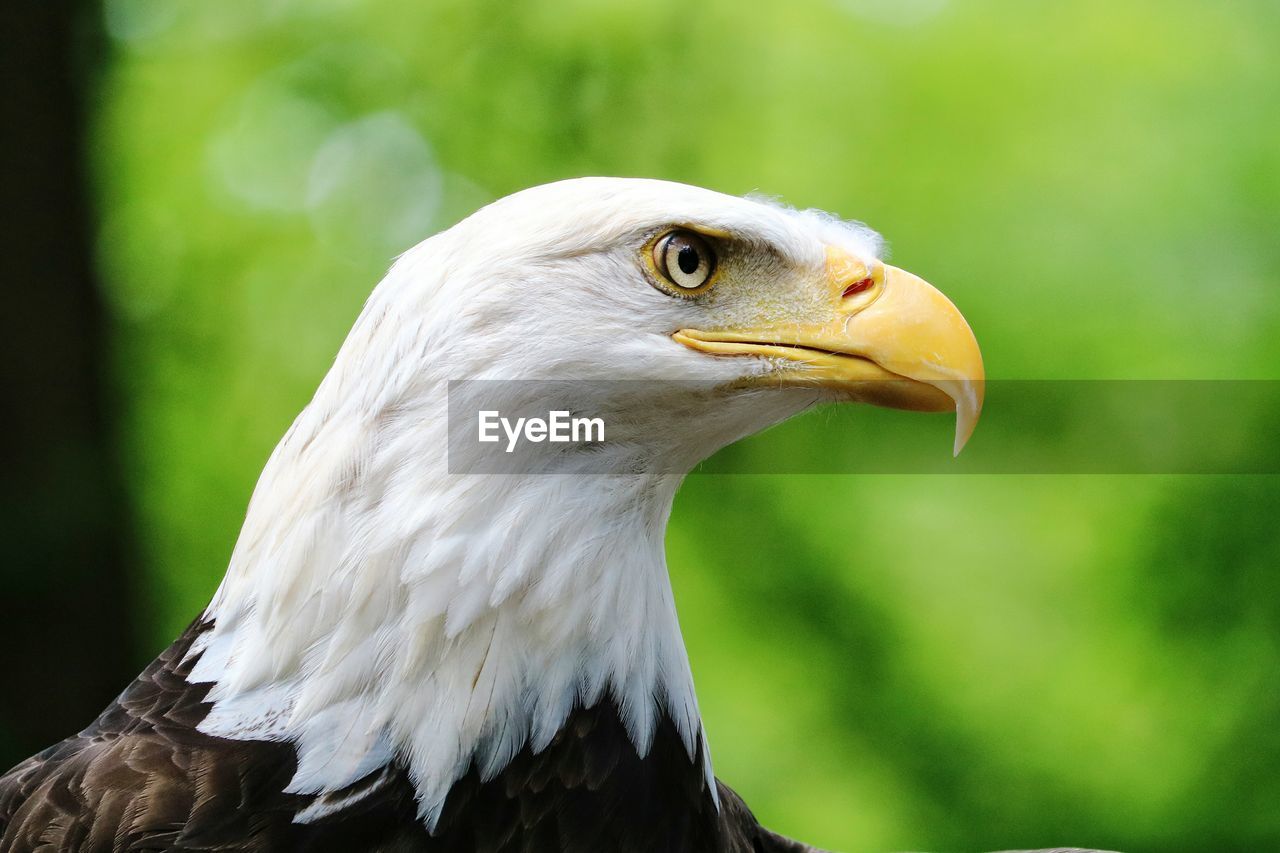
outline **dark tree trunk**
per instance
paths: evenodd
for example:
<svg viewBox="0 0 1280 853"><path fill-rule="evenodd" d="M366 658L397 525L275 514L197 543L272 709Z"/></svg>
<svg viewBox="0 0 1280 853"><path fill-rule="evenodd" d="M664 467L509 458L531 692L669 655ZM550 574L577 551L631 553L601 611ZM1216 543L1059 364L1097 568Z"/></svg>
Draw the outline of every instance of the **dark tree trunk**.
<svg viewBox="0 0 1280 853"><path fill-rule="evenodd" d="M40 0L0 4L0 277L4 294L0 351L0 436L6 461L0 483L0 525L4 555L0 563L0 773L26 755L82 728L128 682L133 658L125 508L114 454L105 383L109 375L106 323L94 272L92 222L85 161L87 93L94 59L99 55L97 8L66 0Z"/></svg>

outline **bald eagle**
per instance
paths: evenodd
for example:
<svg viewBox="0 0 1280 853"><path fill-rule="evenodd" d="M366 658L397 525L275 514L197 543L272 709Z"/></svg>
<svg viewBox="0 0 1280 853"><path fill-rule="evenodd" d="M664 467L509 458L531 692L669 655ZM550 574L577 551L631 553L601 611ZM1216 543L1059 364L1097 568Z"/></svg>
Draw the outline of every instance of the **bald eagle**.
<svg viewBox="0 0 1280 853"><path fill-rule="evenodd" d="M732 853L811 850L766 830L713 771L663 555L664 528L682 475L720 447L818 403L850 401L957 414L956 453L974 428L982 403L982 362L972 331L950 301L923 280L881 261L881 242L872 230L820 213L653 180L588 178L536 187L499 200L400 256L371 296L317 392L273 452L254 491L228 570L207 609L90 726L0 776L0 851L526 851L720 851ZM595 391L608 431L601 440L557 447L565 472L515 475L457 473L446 452L448 384L458 380L673 380L658 397ZM589 455L601 475L575 474L573 461Z"/></svg>

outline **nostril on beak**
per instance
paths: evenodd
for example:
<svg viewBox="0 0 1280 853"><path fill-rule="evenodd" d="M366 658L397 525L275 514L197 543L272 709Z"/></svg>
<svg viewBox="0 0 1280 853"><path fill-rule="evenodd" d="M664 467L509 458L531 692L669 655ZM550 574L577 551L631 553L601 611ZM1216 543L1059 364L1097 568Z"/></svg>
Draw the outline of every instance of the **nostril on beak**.
<svg viewBox="0 0 1280 853"><path fill-rule="evenodd" d="M847 298L867 290L875 283L872 277L867 277L849 284L843 291L842 297Z"/></svg>

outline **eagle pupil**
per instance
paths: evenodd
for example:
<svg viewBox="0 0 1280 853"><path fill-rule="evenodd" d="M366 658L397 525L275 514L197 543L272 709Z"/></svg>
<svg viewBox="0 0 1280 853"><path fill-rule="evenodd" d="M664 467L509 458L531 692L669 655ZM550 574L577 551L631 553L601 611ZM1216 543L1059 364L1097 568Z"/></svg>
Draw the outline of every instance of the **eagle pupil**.
<svg viewBox="0 0 1280 853"><path fill-rule="evenodd" d="M685 275L690 275L697 271L700 265L700 257L698 252L694 247L686 245L680 248L677 258L677 262L680 269Z"/></svg>

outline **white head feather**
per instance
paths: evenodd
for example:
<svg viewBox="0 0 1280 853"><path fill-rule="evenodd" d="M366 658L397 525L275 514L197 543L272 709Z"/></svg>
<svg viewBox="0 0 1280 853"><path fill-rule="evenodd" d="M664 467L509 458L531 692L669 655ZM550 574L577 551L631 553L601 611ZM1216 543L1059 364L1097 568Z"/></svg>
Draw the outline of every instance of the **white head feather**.
<svg viewBox="0 0 1280 853"><path fill-rule="evenodd" d="M201 638L192 681L215 681L202 731L227 738L290 740L300 756L291 792L330 794L399 757L409 768L424 819L433 826L449 790L473 762L487 779L523 747L544 748L576 704L590 705L607 691L617 699L632 741L644 755L661 712L672 717L692 757L702 732L664 559L663 538L671 504L683 473L720 447L812 404L816 391L672 401L670 408L631 411L624 439L605 445L620 475L459 476L446 469L446 383L455 379L681 378L723 383L763 367L756 359L713 359L671 341L671 331L705 321L706 305L664 294L650 284L636 257L647 237L670 225L695 224L755 244L777 269L818 269L830 243L870 261L881 248L871 231L820 215L676 184L644 180L589 178L546 185L502 199L402 255L373 293L317 393L275 450L258 483L225 579L206 613L214 627ZM802 318L807 307L803 289L774 287L764 270L753 300L717 305L721 320L766 307L774 316Z"/></svg>

